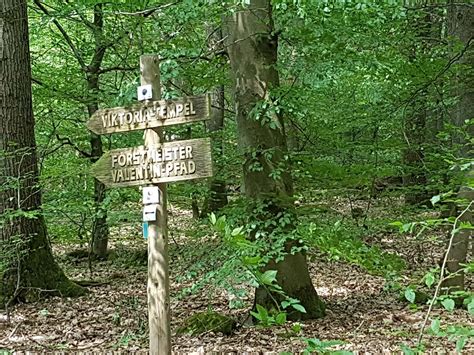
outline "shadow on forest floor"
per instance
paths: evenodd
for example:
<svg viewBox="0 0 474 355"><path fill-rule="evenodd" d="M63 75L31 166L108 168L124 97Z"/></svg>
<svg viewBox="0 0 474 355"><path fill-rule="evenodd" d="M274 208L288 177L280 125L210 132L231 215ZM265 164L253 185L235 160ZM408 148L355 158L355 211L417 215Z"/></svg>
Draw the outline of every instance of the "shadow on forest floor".
<svg viewBox="0 0 474 355"><path fill-rule="evenodd" d="M146 255L140 229L134 226L113 230L114 236L113 245L115 257L109 260L94 263L91 275L87 260L71 260L64 256L73 246L56 246L55 250L68 275L74 279L108 280L109 283L90 288L90 295L77 299L49 298L33 304L20 304L10 308L11 322L6 322L5 312L0 313L0 350L71 351L108 351L113 350L147 352L147 345L146 262L139 257ZM339 261L328 261L319 257L309 263L313 282L327 306L327 317L302 324L302 331L298 336L288 337L291 322L285 326L268 328L250 327L241 327L231 336L209 333L199 336L182 335L173 337L173 349L176 353L229 352L300 352L306 347L303 338L315 338L323 340L337 339L345 342L338 348L375 353L400 352L400 344L413 345L428 307L420 304L416 309L410 309L405 301L400 300L398 291L387 291L387 282L383 277L371 275L358 266ZM222 289L203 288L183 298L172 297L172 329L176 330L189 315L210 309L230 315L237 319L244 319L252 302L252 290L243 298L247 308L229 309L228 293ZM190 212L178 210L173 212L171 221L178 232L172 235L171 242L172 255L171 264L172 281L171 288L172 295L177 295L192 284L192 278L179 282L178 275L191 271L191 265L199 260L199 255L194 255L194 261L188 258L193 244L200 245L203 259L207 250L214 245L212 241L206 244L201 240L194 240L185 247L180 243L187 238L184 233L192 223ZM387 234L373 237L369 242L378 244L382 249L396 252L409 262L409 267L403 276L408 283L421 270L425 270L442 251L437 245L423 247L424 258L417 261L412 240ZM443 324L462 324L473 327L472 321L465 310L454 310L451 314L436 308L430 318L441 317ZM454 351L455 344L443 338L426 335L424 340L429 344L428 351ZM474 350L473 344L467 344L466 353ZM130 262L130 255L136 258L134 262Z"/></svg>

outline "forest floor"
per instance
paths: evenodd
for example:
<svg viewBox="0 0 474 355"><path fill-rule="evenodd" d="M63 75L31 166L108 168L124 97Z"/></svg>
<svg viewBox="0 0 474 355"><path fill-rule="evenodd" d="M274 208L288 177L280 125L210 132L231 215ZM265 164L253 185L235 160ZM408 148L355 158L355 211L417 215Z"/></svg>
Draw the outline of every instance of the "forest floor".
<svg viewBox="0 0 474 355"><path fill-rule="evenodd" d="M87 259L76 259L66 254L78 245L55 245L54 249L59 261L71 278L77 280L97 280L105 282L90 288L87 296L75 299L47 298L33 304L18 304L9 309L10 322L4 311L0 312L0 354L12 351L19 353L27 350L44 352L61 351L87 352L98 351L147 352L146 253L146 245L141 236L141 225L128 223L112 229L111 247L114 257L107 261L94 262L90 270ZM371 274L359 266L343 261L330 260L317 253L310 259L310 272L318 293L326 303L327 314L324 318L302 323L301 333L297 334L291 332L292 323L267 328L239 326L231 336L208 332L200 336L174 335L172 339L174 353L197 354L210 352L261 353L302 352L307 346L305 339L338 340L342 343L330 348L372 353L400 353L403 344L414 348L428 308L427 304L411 305L401 297L403 290L391 291L385 278ZM183 290L192 285L192 280L181 277L192 269L189 265L196 262L197 254L193 257L193 250L210 250L214 243L212 237L194 237L188 235L195 224L189 211L171 208L170 228L172 315L172 328L173 332L192 314L211 309L231 316L240 321L245 319L252 304L251 289L244 299L247 308L229 309L229 295L225 289L203 287L183 297ZM383 250L400 255L408 264L401 277L408 284L436 265L443 252L443 243L420 243L418 239L400 235L395 231L386 231L365 237L364 242L378 245ZM449 325L463 326L472 337L473 320L465 309L456 309L450 313L437 305L430 314L427 329L434 318L439 318L444 329ZM447 353L454 352L457 340L424 333L425 352ZM471 337L464 348L463 353L474 353L474 343ZM343 215L347 213L347 206L335 204L331 207ZM468 280L468 287L472 285L472 280Z"/></svg>

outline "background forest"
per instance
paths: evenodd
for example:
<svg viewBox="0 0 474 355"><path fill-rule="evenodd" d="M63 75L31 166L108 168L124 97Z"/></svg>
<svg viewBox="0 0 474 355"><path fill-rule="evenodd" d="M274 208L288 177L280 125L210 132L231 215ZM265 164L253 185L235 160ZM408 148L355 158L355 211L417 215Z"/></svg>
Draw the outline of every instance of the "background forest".
<svg viewBox="0 0 474 355"><path fill-rule="evenodd" d="M100 108L135 105L140 78L140 55L159 54L162 99L212 93L212 114L209 122L165 128L166 141L208 137L212 139L214 174L213 178L168 184L172 346L175 352L224 351L273 351L277 353L350 353L354 351L383 352L474 351L472 317L474 313L472 224L473 61L474 5L469 1L348 1L257 0L229 1L196 0L164 1L31 0L27 2L36 154L42 200L41 211L7 206L28 177L12 175L6 164L0 165L2 204L0 220L0 276L4 285L0 288L0 354L16 350L148 350L148 332L146 294L147 241L143 239L141 192L138 188L107 188L91 175L91 166L106 150L143 145L143 131L99 136L86 129L87 119ZM31 248L45 249L50 243L57 262L75 286L66 290L37 284L22 275L38 268L49 270L51 264L34 264ZM39 246L26 243L29 234L7 235L7 226L27 220L38 222L44 215L48 241ZM9 139L5 115L2 122L0 160L9 160L5 143ZM11 1L0 2L0 34ZM63 298L71 292L80 298Z"/></svg>

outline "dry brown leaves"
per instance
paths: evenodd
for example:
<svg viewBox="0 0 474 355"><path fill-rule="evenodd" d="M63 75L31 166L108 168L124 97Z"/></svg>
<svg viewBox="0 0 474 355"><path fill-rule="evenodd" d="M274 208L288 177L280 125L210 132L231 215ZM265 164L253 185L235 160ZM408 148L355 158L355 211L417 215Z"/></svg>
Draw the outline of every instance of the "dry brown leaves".
<svg viewBox="0 0 474 355"><path fill-rule="evenodd" d="M72 262L60 257L70 277L77 279L110 280L109 284L91 288L88 296L76 299L49 298L33 304L19 304L10 309L11 321L7 323L5 313L0 313L0 354L3 349L21 353L27 351L68 351L81 352L100 351L147 352L146 266L131 267L110 262L95 263L93 274L89 274L86 261ZM376 353L400 352L400 344L414 345L427 307L422 305L415 311L393 294L384 291L385 279L368 274L358 267L340 262L329 262L318 260L309 265L314 284L327 305L327 317L302 324L302 337L326 340L337 339L345 342L339 349ZM210 333L194 337L185 335L172 337L174 353L197 354L212 352L258 353L301 352L306 346L299 337L284 336L292 325L281 327L266 328L250 327L241 327L231 336ZM172 313L172 328L176 329L187 316L199 311L206 311L212 304L212 309L233 315L238 319L244 319L249 309L229 311L226 291L216 292L211 295L205 290L181 300L174 298L171 305ZM138 226L122 227L113 231L114 237L113 245L117 250L146 248ZM405 256L407 261L413 260L413 241L388 235L373 237L371 241ZM171 218L174 230L172 243L185 240L184 233L191 218L189 213L174 208ZM436 308L431 318L441 317L443 324L462 324L473 327L473 322L465 310L457 310L451 313ZM453 352L455 345L446 339L427 335L425 339L428 352ZM422 251L426 256L417 267L428 267L442 251L438 246L424 246ZM172 278L172 294L176 296L183 287L190 285L174 283ZM465 353L474 353L472 341L465 349ZM171 259L172 274L179 273L173 267L173 255Z"/></svg>

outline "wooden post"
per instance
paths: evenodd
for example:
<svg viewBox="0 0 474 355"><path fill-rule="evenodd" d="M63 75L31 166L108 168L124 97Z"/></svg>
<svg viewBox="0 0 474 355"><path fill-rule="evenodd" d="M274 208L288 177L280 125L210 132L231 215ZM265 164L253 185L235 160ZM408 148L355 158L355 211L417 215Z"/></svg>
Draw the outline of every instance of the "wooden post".
<svg viewBox="0 0 474 355"><path fill-rule="evenodd" d="M169 267L168 244L167 217L167 192L166 183L157 184L160 194L160 199L157 208L156 221L148 223L148 287L147 285L148 297L149 337L149 354L154 355L164 355L171 354L170 306L169 285ZM152 100L159 100L161 95L159 65L159 60L158 56L150 55L144 55L140 57L141 81L141 85L152 85ZM147 129L144 134L145 146L162 144L164 141L163 128L156 128L154 129Z"/></svg>

